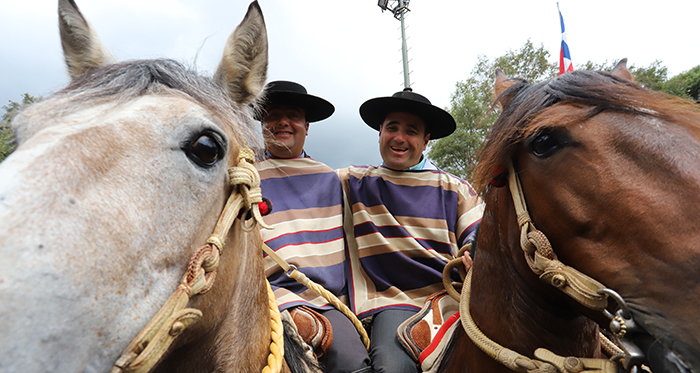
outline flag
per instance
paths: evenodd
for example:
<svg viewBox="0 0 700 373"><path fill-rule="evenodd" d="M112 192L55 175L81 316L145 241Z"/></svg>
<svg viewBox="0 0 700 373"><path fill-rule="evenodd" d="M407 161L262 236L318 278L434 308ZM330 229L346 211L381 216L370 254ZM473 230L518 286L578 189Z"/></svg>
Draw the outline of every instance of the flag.
<svg viewBox="0 0 700 373"><path fill-rule="evenodd" d="M563 18L559 9L559 4L557 1L557 6L560 20L562 37L561 47L560 54L560 58L559 73L560 75L566 72L574 71L570 53L567 42L565 28Z"/></svg>

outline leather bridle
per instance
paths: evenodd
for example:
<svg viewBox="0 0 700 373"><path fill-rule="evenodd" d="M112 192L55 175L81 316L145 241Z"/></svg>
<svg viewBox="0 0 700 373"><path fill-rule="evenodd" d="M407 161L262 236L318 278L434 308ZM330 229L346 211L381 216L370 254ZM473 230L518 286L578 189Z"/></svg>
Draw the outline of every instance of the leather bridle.
<svg viewBox="0 0 700 373"><path fill-rule="evenodd" d="M544 281L555 287L586 307L603 313L610 321L609 331L613 334L614 343L600 334L605 349L613 353L612 359L603 359L568 357L559 356L543 348L538 349L534 352L535 360L499 345L484 335L478 328L471 317L469 309L469 300L471 284L471 270L467 273L461 295L460 306L460 318L466 333L475 345L491 357L514 371L531 373L540 372L561 372L565 373L586 372L595 372L616 373L618 366L628 372L636 372L646 359L641 349L625 337L629 330L643 331L639 325L635 323L623 299L617 293L595 280L558 260L546 235L535 228L527 209L521 184L512 164L508 165L508 182L515 208L520 234L520 246L524 253L526 261L532 271ZM617 302L617 310L614 315L607 309L609 297Z"/></svg>
<svg viewBox="0 0 700 373"><path fill-rule="evenodd" d="M253 224L247 227L242 221L242 226L245 231L252 231L258 225L266 227L262 219L258 204L263 201L260 186L260 177L254 166L254 153L247 147L243 147L239 154L238 164L229 169L229 182L233 188L212 235L208 239L206 244L198 249L191 258L189 266L179 285L156 315L127 347L112 369L111 373L142 373L151 371L160 361L176 338L190 325L198 321L202 316L202 311L186 307L191 297L207 292L213 285L220 257L223 253L225 239L234 222L247 212L252 212ZM262 373L277 373L281 371L284 351L282 322L277 304L269 283L267 281L268 303L270 314L270 353Z"/></svg>

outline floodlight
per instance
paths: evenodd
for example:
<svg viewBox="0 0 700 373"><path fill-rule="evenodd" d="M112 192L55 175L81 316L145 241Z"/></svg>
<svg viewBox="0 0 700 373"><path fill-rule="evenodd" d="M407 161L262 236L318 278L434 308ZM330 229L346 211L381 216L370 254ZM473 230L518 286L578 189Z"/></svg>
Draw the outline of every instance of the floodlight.
<svg viewBox="0 0 700 373"><path fill-rule="evenodd" d="M410 82L408 65L408 61L406 40L404 20L404 16L409 10L408 5L410 0L378 0L378 6L383 10L381 11L387 10L391 11L395 18L401 22L402 55L403 64L404 86L406 88L410 88Z"/></svg>

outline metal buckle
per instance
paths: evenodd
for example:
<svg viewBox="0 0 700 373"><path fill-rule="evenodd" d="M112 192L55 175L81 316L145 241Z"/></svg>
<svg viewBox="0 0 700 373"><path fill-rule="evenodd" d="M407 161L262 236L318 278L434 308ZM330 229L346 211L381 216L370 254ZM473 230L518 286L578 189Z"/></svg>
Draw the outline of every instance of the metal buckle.
<svg viewBox="0 0 700 373"><path fill-rule="evenodd" d="M289 269L288 269L284 272L287 277L292 278L291 273L296 270L297 270L297 267L295 265L291 264L289 264Z"/></svg>
<svg viewBox="0 0 700 373"><path fill-rule="evenodd" d="M602 309L604 314L610 320L609 331L614 335L618 345L624 352L624 357L619 357L619 362L626 372L637 372L639 367L645 363L647 359L644 353L640 347L632 341L631 337L642 333L646 334L648 333L635 322L629 309L623 298L616 292L611 289L606 288L598 291L600 294L604 294L613 299L617 304L618 308L614 315L606 309Z"/></svg>

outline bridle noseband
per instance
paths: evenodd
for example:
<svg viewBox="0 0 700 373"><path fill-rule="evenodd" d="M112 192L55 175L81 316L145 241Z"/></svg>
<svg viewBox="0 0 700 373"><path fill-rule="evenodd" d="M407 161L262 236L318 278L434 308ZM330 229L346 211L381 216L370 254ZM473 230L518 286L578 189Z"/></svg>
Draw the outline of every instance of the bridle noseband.
<svg viewBox="0 0 700 373"><path fill-rule="evenodd" d="M471 284L471 270L467 273L462 290L460 304L461 321L466 333L475 345L488 355L514 371L531 373L556 372L572 373L577 372L594 372L617 373L618 364L627 372L636 372L646 360L641 349L625 337L628 330L644 331L633 319L624 301L617 293L577 270L564 264L558 260L546 235L535 228L528 212L519 178L515 172L512 164L508 165L508 183L515 207L520 234L520 245L529 266L540 278L563 292L586 307L601 312L611 320L609 330L614 336L614 344L601 334L603 348L613 356L610 360L559 356L543 348L537 349L534 353L536 359L532 359L501 346L487 337L480 331L471 317L469 309L469 300ZM609 297L617 302L618 310L614 315L607 310Z"/></svg>

